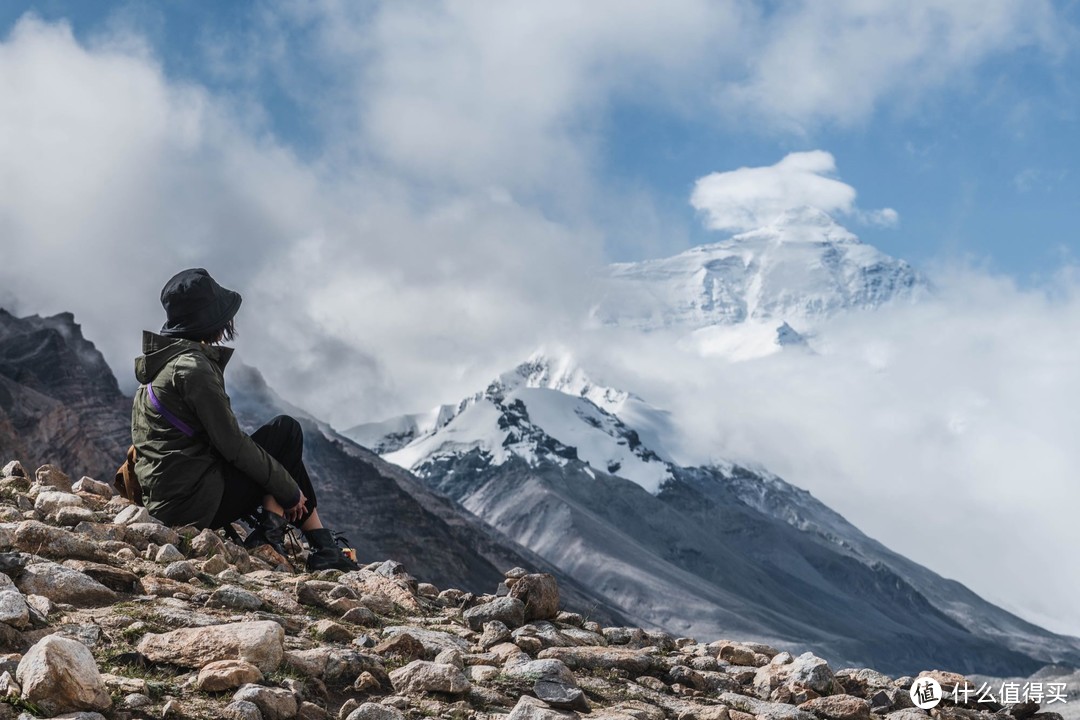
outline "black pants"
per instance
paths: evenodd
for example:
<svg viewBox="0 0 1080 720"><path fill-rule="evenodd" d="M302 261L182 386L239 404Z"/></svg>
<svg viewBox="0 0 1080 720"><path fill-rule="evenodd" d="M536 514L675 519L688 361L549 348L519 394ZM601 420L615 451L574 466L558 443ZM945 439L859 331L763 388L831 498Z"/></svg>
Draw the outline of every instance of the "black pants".
<svg viewBox="0 0 1080 720"><path fill-rule="evenodd" d="M279 415L252 433L251 438L286 469L299 486L307 500L305 515L294 524L299 527L308 519L316 507L317 501L310 478L302 460L303 446L303 431L298 422L290 416ZM261 486L234 466L226 465L224 492L211 527L216 529L234 521L249 516L262 506L266 492Z"/></svg>

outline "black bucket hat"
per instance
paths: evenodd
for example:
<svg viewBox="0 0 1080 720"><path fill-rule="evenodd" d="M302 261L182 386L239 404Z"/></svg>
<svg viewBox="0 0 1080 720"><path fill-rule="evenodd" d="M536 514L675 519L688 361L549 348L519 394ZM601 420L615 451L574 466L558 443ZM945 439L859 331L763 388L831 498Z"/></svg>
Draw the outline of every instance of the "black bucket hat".
<svg viewBox="0 0 1080 720"><path fill-rule="evenodd" d="M167 314L167 320L160 332L164 336L197 339L208 337L220 330L235 316L242 302L241 294L222 287L202 268L183 270L171 278L162 289L161 302Z"/></svg>

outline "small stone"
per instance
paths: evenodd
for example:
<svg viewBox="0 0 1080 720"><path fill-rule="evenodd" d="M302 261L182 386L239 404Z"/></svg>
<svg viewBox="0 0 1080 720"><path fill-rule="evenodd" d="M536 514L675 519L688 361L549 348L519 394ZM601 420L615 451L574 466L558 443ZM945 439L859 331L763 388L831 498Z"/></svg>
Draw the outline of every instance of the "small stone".
<svg viewBox="0 0 1080 720"><path fill-rule="evenodd" d="M438 602L445 607L457 606L464 594L461 590L452 588L441 592L438 597Z"/></svg>
<svg viewBox="0 0 1080 720"><path fill-rule="evenodd" d="M298 720L330 720L330 715L328 711L314 703L305 701L300 703L297 715Z"/></svg>
<svg viewBox="0 0 1080 720"><path fill-rule="evenodd" d="M163 572L163 576L171 580L179 582L186 582L197 576L195 568L191 562L186 560L180 560L169 563Z"/></svg>
<svg viewBox="0 0 1080 720"><path fill-rule="evenodd" d="M209 575L217 575L222 572L229 569L229 564L224 558L219 555L216 555L202 562L201 571Z"/></svg>
<svg viewBox="0 0 1080 720"><path fill-rule="evenodd" d="M393 636L378 644L374 649L374 653L386 657L398 657L406 660L423 659L427 653L423 643L408 633L403 632Z"/></svg>
<svg viewBox="0 0 1080 720"><path fill-rule="evenodd" d="M149 694L148 683L144 680L136 678L130 678L117 675L102 673L102 679L105 685L109 690L124 693L138 693Z"/></svg>
<svg viewBox="0 0 1080 720"><path fill-rule="evenodd" d="M30 609L23 595L12 584L7 588L0 587L0 622L18 629L26 628L30 621ZM7 575L0 575L0 586L6 581L10 583Z"/></svg>
<svg viewBox="0 0 1080 720"><path fill-rule="evenodd" d="M72 506L66 506L58 509L54 516L57 524L66 527L74 527L82 523L92 521L96 518L93 511L86 507Z"/></svg>
<svg viewBox="0 0 1080 720"><path fill-rule="evenodd" d="M232 702L225 707L223 711L223 716L225 720L263 720L263 716L258 707L254 703L244 700Z"/></svg>
<svg viewBox="0 0 1080 720"><path fill-rule="evenodd" d="M74 492L83 492L107 498L111 498L114 494L113 488L105 482L101 482L86 476L84 476L71 487Z"/></svg>
<svg viewBox="0 0 1080 720"><path fill-rule="evenodd" d="M225 585L214 591L206 603L207 607L216 607L248 611L259 610L264 602L255 594L238 586Z"/></svg>
<svg viewBox="0 0 1080 720"><path fill-rule="evenodd" d="M409 699L400 695L386 697L381 703L385 706L392 707L402 710L407 709L410 705Z"/></svg>
<svg viewBox="0 0 1080 720"><path fill-rule="evenodd" d="M945 693L953 693L957 687L976 689L974 684L963 675L951 672L938 670L922 671L918 678L929 677L937 681Z"/></svg>
<svg viewBox="0 0 1080 720"><path fill-rule="evenodd" d="M150 542L158 545L171 544L176 545L180 543L180 538L176 531L169 527L156 522L134 522L125 526L125 539L132 545L139 548L147 548Z"/></svg>
<svg viewBox="0 0 1080 720"><path fill-rule="evenodd" d="M370 609L374 612L383 615L389 615L394 613L395 607L393 600L382 594L377 594L370 593L361 595L359 599L362 604Z"/></svg>
<svg viewBox="0 0 1080 720"><path fill-rule="evenodd" d="M71 490L72 484L69 476L53 465L46 464L38 468L35 474L36 482L42 485L49 486L61 491L67 492Z"/></svg>
<svg viewBox="0 0 1080 720"><path fill-rule="evenodd" d="M92 653L87 647L76 641L56 635L48 635L33 646L20 661L17 670L17 679L22 689L22 699L35 703L53 715L80 710L104 710L111 707L111 698L103 682Z"/></svg>
<svg viewBox="0 0 1080 720"><path fill-rule="evenodd" d="M141 594L162 597L188 596L192 591L192 586L184 582L180 582L166 578L148 575L140 579L139 586L141 590Z"/></svg>
<svg viewBox="0 0 1080 720"><path fill-rule="evenodd" d="M349 610L342 615L341 620L347 622L367 627L372 627L378 624L378 618L375 613L365 606L361 605L360 607L356 607Z"/></svg>
<svg viewBox="0 0 1080 720"><path fill-rule="evenodd" d="M148 510L144 507L136 505L130 505L118 513L114 518L113 523L119 525L129 525L137 523L148 523L152 522L152 518Z"/></svg>
<svg viewBox="0 0 1080 720"><path fill-rule="evenodd" d="M372 673L364 670L357 678L353 684L353 689L360 693L370 693L377 692L381 686L379 682Z"/></svg>
<svg viewBox="0 0 1080 720"><path fill-rule="evenodd" d="M287 690L280 688L271 688L250 684L242 687L233 697L234 702L243 701L250 702L257 706L264 720L292 720L296 715L298 708L297 700L293 694Z"/></svg>
<svg viewBox="0 0 1080 720"><path fill-rule="evenodd" d="M452 665L459 668L464 669L464 660L461 651L456 648L448 648L438 653L434 659L434 662L442 664Z"/></svg>
<svg viewBox="0 0 1080 720"><path fill-rule="evenodd" d="M634 681L638 684L657 692L665 693L669 693L671 689L663 681L658 678L650 676L640 676Z"/></svg>
<svg viewBox="0 0 1080 720"><path fill-rule="evenodd" d="M340 597L330 601L327 606L327 609L340 615L344 615L348 611L364 607L360 600L348 597Z"/></svg>
<svg viewBox="0 0 1080 720"><path fill-rule="evenodd" d="M828 720L870 720L870 703L866 700L849 695L843 694L823 697L809 700L798 705L799 709L812 712L819 717Z"/></svg>
<svg viewBox="0 0 1080 720"><path fill-rule="evenodd" d="M110 553L101 544L63 528L54 527L35 520L27 520L16 526L13 545L15 549L40 556L65 560L70 559L81 559L107 563Z"/></svg>
<svg viewBox="0 0 1080 720"><path fill-rule="evenodd" d="M65 603L81 607L87 607L111 604L117 601L117 593L83 573L52 562L43 562L27 566L17 583L20 590L25 594L34 594L44 596L57 603Z"/></svg>
<svg viewBox="0 0 1080 720"><path fill-rule="evenodd" d="M9 671L5 670L0 675L0 697L18 697L21 693L21 688Z"/></svg>
<svg viewBox="0 0 1080 720"><path fill-rule="evenodd" d="M479 645L486 650L500 643L507 642L511 640L511 632L503 622L497 620L493 620L484 624L483 629L483 633L479 641Z"/></svg>
<svg viewBox="0 0 1080 720"><path fill-rule="evenodd" d="M497 620L501 622L509 628L516 628L525 623L525 606L519 599L512 597L495 598L490 602L472 607L465 611L464 618L471 629L475 631L481 630L486 623Z"/></svg>
<svg viewBox="0 0 1080 720"><path fill-rule="evenodd" d="M835 685L834 675L826 660L807 652L794 659L786 653L777 654L769 664L758 669L754 681L754 688L759 698L770 698L775 693L780 694L780 688L785 688L794 698L800 690L809 689L820 695L830 695Z"/></svg>
<svg viewBox="0 0 1080 720"><path fill-rule="evenodd" d="M351 713L360 706L360 702L354 698L350 698L345 701L339 709L338 716L338 720L346 720Z"/></svg>
<svg viewBox="0 0 1080 720"><path fill-rule="evenodd" d="M485 683L489 682L497 677L501 674L501 670L493 665L470 665L465 668L466 677L473 683Z"/></svg>
<svg viewBox="0 0 1080 720"><path fill-rule="evenodd" d="M390 673L390 678L395 691L403 693L436 692L451 694L465 694L470 689L471 684L458 667L419 660L414 660L407 665Z"/></svg>
<svg viewBox="0 0 1080 720"><path fill-rule="evenodd" d="M348 643L354 639L353 633L343 626L331 620L325 619L318 621L311 626L312 631L317 638L330 642Z"/></svg>
<svg viewBox="0 0 1080 720"><path fill-rule="evenodd" d="M263 673L256 667L250 663L238 660L222 660L209 663L200 670L196 682L196 686L199 690L207 692L217 692L234 689L252 683L261 683L264 678Z"/></svg>
<svg viewBox="0 0 1080 720"><path fill-rule="evenodd" d="M587 712L591 709L583 691L574 686L558 681L538 680L533 687L534 692L538 698L555 708Z"/></svg>
<svg viewBox="0 0 1080 720"><path fill-rule="evenodd" d="M570 669L613 670L621 670L627 672L632 678L646 674L653 664L650 655L631 649L607 647L555 647L546 649L539 653L540 659L557 659L563 661Z"/></svg>
<svg viewBox="0 0 1080 720"><path fill-rule="evenodd" d="M158 549L154 560L159 563L170 563L185 560L185 557L176 546L170 543L166 543Z"/></svg>
<svg viewBox="0 0 1080 720"><path fill-rule="evenodd" d="M437 587L429 583L419 583L417 589L417 594L426 598L435 598L439 596L439 591Z"/></svg>
<svg viewBox="0 0 1080 720"><path fill-rule="evenodd" d="M31 594L24 597L27 604L32 610L37 612L43 618L47 618L51 613L53 609L52 603L47 597L35 594Z"/></svg>
<svg viewBox="0 0 1080 720"><path fill-rule="evenodd" d="M152 698L145 694L141 693L131 693L124 696L122 703L122 707L129 709L139 709L153 704Z"/></svg>
<svg viewBox="0 0 1080 720"><path fill-rule="evenodd" d="M535 655L544 649L544 642L539 638L534 636L522 635L514 639L514 643L524 652L530 655Z"/></svg>
<svg viewBox="0 0 1080 720"><path fill-rule="evenodd" d="M525 606L525 621L555 619L559 609L559 592L556 579L551 574L530 574L518 579L510 590L510 595L522 601Z"/></svg>
<svg viewBox="0 0 1080 720"><path fill-rule="evenodd" d="M7 463L0 472L0 476L5 477L27 477L25 469L18 460L12 460Z"/></svg>
<svg viewBox="0 0 1080 720"><path fill-rule="evenodd" d="M191 551L195 556L210 557L217 555L223 555L225 551L224 541L213 531L209 529L204 529L196 536L191 541Z"/></svg>
<svg viewBox="0 0 1080 720"><path fill-rule="evenodd" d="M162 711L162 717L166 720L185 720L187 715L179 701L175 699L170 699L165 704Z"/></svg>
<svg viewBox="0 0 1080 720"><path fill-rule="evenodd" d="M34 509L42 515L53 515L62 507L76 506L81 507L84 501L79 496L69 492L55 491L45 491L39 493L34 501Z"/></svg>
<svg viewBox="0 0 1080 720"><path fill-rule="evenodd" d="M761 652L754 644L746 643L724 642L717 653L717 658L732 665L759 667L769 664L772 656ZM773 651L774 657L777 653Z"/></svg>
<svg viewBox="0 0 1080 720"><path fill-rule="evenodd" d="M522 695L510 714L506 716L505 720L578 720L579 716L576 712L552 709L539 699L525 695Z"/></svg>
<svg viewBox="0 0 1080 720"><path fill-rule="evenodd" d="M165 662L184 667L200 668L215 660L238 659L248 661L265 673L275 671L283 657L284 630L278 623L270 621L255 621L196 628L183 628L162 634L146 634L139 643L137 650L153 662Z"/></svg>
<svg viewBox="0 0 1080 720"><path fill-rule="evenodd" d="M405 717L399 709L390 706L367 702L361 705L349 713L345 720L405 720Z"/></svg>

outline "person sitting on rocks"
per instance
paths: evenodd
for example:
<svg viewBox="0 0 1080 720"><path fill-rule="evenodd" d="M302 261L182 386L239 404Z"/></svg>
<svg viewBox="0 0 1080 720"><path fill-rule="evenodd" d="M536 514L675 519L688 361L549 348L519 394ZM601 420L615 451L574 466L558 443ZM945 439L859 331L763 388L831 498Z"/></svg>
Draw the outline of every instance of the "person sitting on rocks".
<svg viewBox="0 0 1080 720"><path fill-rule="evenodd" d="M243 543L250 549L266 543L283 555L286 526L291 523L302 531L311 549L307 562L308 570L329 569L355 570L359 567L339 549L331 532L323 526L318 513L316 495L303 461L303 433L296 419L281 414L248 436L239 426L225 390L223 372L234 350L220 345L236 337L234 319L242 300L240 293L223 288L202 268L185 270L172 277L160 292L167 319L159 334L143 331L143 355L135 359L135 373L140 385L133 403L131 428L136 454L135 472L142 489L145 506L152 515L168 525L218 529L259 512L259 519Z"/></svg>

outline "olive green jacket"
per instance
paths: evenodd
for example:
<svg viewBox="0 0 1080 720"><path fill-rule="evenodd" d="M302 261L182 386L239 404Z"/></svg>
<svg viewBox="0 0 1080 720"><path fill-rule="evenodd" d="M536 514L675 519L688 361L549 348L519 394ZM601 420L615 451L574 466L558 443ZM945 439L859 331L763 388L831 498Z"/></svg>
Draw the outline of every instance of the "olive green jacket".
<svg viewBox="0 0 1080 720"><path fill-rule="evenodd" d="M169 525L209 527L219 506L226 480L226 464L231 465L260 485L284 507L291 507L299 500L300 488L284 467L240 429L224 387L223 371L233 352L228 348L168 337L143 331L143 355L135 359L135 375L141 384L134 398L131 427L133 444L138 452L135 468L144 496L145 506L154 517ZM146 387L151 382L155 395L166 410L197 432L189 438L151 405Z"/></svg>

